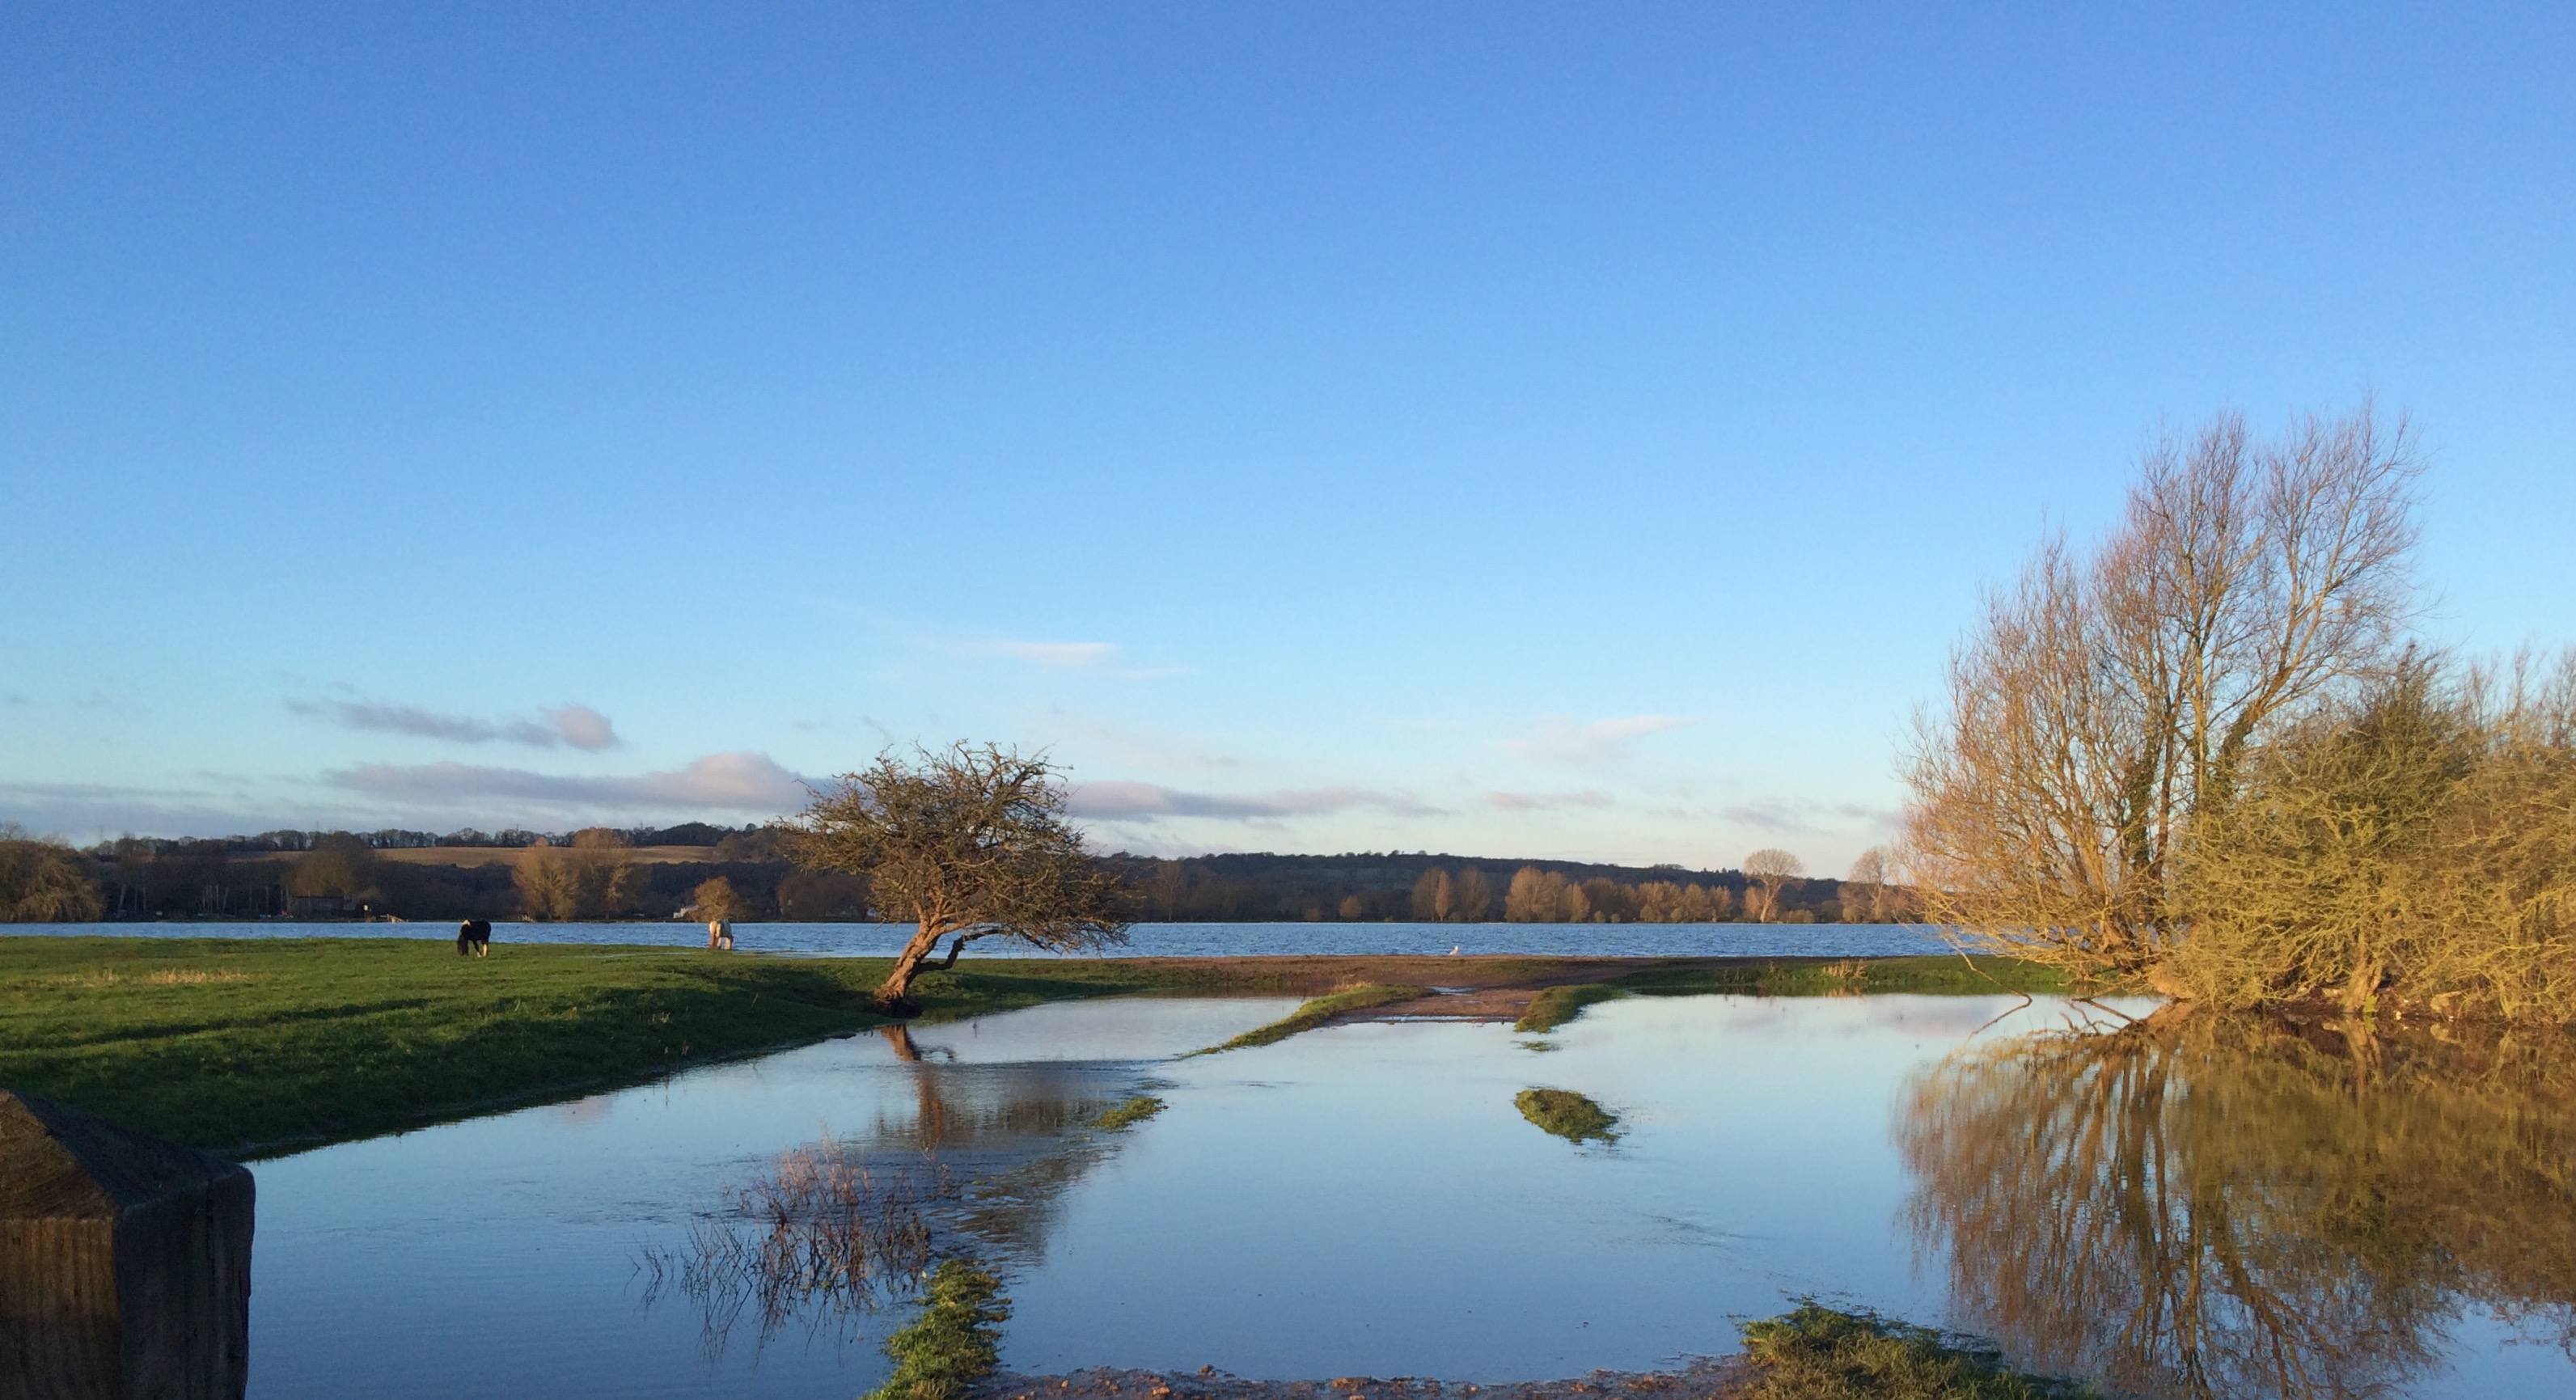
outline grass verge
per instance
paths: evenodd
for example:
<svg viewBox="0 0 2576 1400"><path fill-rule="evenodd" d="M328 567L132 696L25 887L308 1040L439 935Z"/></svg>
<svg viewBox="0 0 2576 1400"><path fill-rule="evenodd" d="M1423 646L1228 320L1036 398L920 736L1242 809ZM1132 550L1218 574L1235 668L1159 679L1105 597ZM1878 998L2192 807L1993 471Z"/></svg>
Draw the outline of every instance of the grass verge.
<svg viewBox="0 0 2576 1400"><path fill-rule="evenodd" d="M1745 1356L1757 1377L1745 1400L2075 1400L2100 1394L2089 1387L2015 1372L2003 1367L1997 1354L1929 1329L1879 1317L1873 1313L1833 1310L1809 1300L1785 1316L1744 1324Z"/></svg>
<svg viewBox="0 0 2576 1400"><path fill-rule="evenodd" d="M1340 1013L1403 1002L1431 995L1428 987L1394 984L1367 984L1308 1000L1288 1017L1244 1033L1224 1043L1192 1054L1210 1054L1271 1044L1316 1027Z"/></svg>
<svg viewBox="0 0 2576 1400"><path fill-rule="evenodd" d="M882 1024L867 996L889 967L885 960L715 956L684 950L529 944L496 946L489 959L458 959L447 942L403 939L191 939L0 936L0 1086L27 1090L181 1142L236 1157L253 1157L651 1080L681 1068L813 1041ZM924 977L916 986L929 1020L947 1020L1069 998L1152 991L1225 990L1222 966L1197 969L1123 963L991 960Z"/></svg>
<svg viewBox="0 0 2576 1400"><path fill-rule="evenodd" d="M1517 1094L1514 1102L1524 1118L1544 1131L1578 1144L1595 1139L1607 1143L1615 1141L1618 1136L1616 1116L1588 1097L1572 1091L1546 1088L1528 1088Z"/></svg>
<svg viewBox="0 0 2576 1400"><path fill-rule="evenodd" d="M995 1275L967 1261L953 1258L943 1261L931 1275L918 1318L886 1339L883 1350L897 1365L886 1383L865 1400L954 1400L994 1371L998 1364L999 1324L1009 1318L1011 1309Z"/></svg>

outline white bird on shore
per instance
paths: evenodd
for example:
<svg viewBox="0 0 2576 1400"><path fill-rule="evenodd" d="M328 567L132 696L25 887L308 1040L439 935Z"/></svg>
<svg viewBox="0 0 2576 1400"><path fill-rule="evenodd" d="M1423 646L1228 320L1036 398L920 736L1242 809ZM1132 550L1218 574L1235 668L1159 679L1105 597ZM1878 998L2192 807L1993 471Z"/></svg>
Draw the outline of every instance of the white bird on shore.
<svg viewBox="0 0 2576 1400"><path fill-rule="evenodd" d="M1454 945L1450 952L1449 956L1457 956L1461 954L1462 945Z"/></svg>

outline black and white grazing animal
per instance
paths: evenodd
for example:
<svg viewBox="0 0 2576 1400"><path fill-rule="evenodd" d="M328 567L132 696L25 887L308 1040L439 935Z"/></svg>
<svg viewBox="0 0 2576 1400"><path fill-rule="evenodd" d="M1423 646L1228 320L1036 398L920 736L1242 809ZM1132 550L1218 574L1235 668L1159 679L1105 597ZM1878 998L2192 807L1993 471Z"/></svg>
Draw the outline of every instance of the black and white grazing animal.
<svg viewBox="0 0 2576 1400"><path fill-rule="evenodd" d="M474 919L461 922L456 943L458 956L472 955L478 957L487 956L491 937L491 925L488 920Z"/></svg>

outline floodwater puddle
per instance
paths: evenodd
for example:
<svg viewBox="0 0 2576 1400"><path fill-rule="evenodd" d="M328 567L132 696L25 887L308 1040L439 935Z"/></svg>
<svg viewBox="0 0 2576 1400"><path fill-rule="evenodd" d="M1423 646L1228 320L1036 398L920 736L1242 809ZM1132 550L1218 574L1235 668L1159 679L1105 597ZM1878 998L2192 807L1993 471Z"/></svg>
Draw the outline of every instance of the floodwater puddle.
<svg viewBox="0 0 2576 1400"><path fill-rule="evenodd" d="M2527 1046L2360 1048L2210 1020L2150 1032L2076 1003L2002 997L1634 998L1599 1005L1537 1041L1504 1025L1413 1020L1342 1025L1222 1056L1177 1057L1285 1016L1294 1000L1125 999L1061 1005L827 1043L632 1090L262 1163L253 1317L253 1395L852 1396L883 1379L877 1340L902 1321L900 1275L930 1251L968 1247L1001 1270L1014 1303L1003 1364L1026 1374L1102 1365L1262 1376L1407 1375L1490 1381L1650 1368L1733 1348L1736 1320L1782 1312L1796 1294L1989 1333L2018 1356L2155 1394L2576 1394L2567 1346L2576 1291L2576 1063ZM1534 1082L1615 1116L1616 1134L1567 1142L1523 1116ZM1143 1098L1162 1108L1105 1128Z"/></svg>

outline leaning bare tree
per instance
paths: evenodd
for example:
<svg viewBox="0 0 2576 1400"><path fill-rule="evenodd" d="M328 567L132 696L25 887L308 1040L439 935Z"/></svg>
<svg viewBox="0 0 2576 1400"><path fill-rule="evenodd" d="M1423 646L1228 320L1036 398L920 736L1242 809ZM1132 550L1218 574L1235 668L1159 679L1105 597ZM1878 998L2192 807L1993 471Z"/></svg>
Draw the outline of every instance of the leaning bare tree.
<svg viewBox="0 0 2576 1400"><path fill-rule="evenodd" d="M2014 587L1988 595L1983 619L1952 653L1946 707L1920 718L1905 773L1911 792L1904 860L1915 875L1927 920L1956 927L1985 946L2052 964L2093 980L2150 984L2184 928L2173 898L2177 856L2196 818L2234 793L2249 752L2282 725L2396 667L2411 606L2413 438L2403 420L2384 426L2368 405L2344 419L2304 419L2275 441L2252 442L2239 415L2223 414L2186 444L2165 440L2147 453L2120 520L2088 556L2058 538L2045 542Z"/></svg>
<svg viewBox="0 0 2576 1400"><path fill-rule="evenodd" d="M816 796L792 827L791 853L799 865L865 876L878 910L914 919L918 927L875 995L882 1006L899 1013L911 1012L911 983L943 937L955 938L942 967L952 967L968 941L1005 935L1054 952L1093 948L1124 941L1117 881L1086 852L1081 834L1064 819L1066 794L1050 761L994 747L959 744L940 751L918 750L910 759L886 752L865 772L845 775Z"/></svg>

